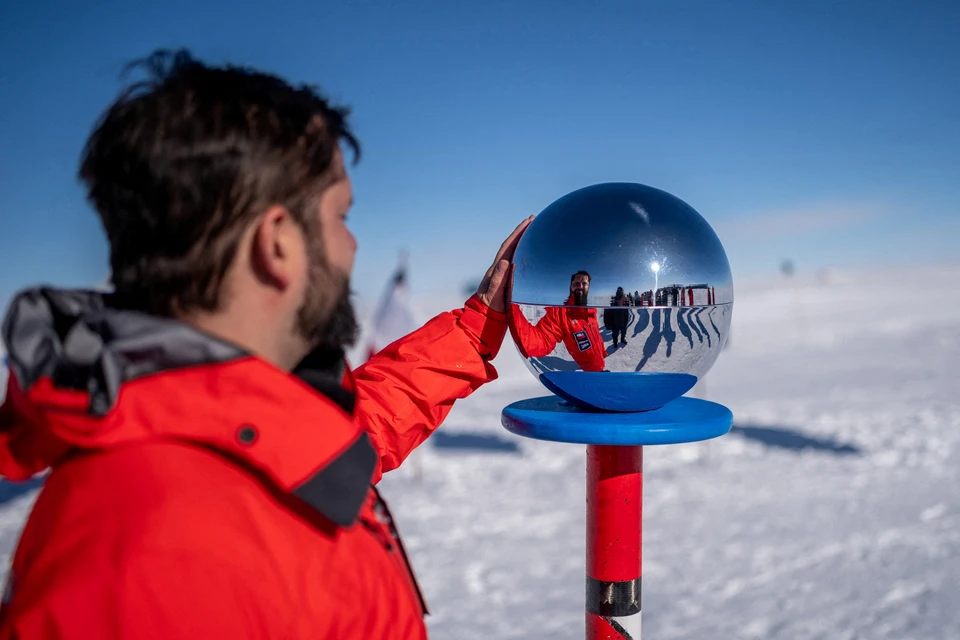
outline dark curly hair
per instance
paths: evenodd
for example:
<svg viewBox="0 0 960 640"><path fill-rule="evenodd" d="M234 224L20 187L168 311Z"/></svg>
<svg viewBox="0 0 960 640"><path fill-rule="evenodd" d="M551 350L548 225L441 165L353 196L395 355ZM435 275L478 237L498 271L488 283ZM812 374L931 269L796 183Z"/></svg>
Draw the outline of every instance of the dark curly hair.
<svg viewBox="0 0 960 640"><path fill-rule="evenodd" d="M155 314L168 316L196 309L215 311L222 301L222 283L245 229L273 204L286 207L306 231L311 231L311 216L307 214L323 190L342 176L342 163L334 162L342 141L351 147L356 162L361 150L347 123L348 108L331 105L312 85L293 86L278 77L244 67L206 65L184 50L159 50L129 65L125 72L145 70L147 78L128 86L100 118L83 151L79 175L101 220L110 245L110 263L117 304Z"/></svg>
<svg viewBox="0 0 960 640"><path fill-rule="evenodd" d="M571 285L576 277L580 275L585 275L590 283L592 280L591 274L585 270L580 270L571 275L571 280L570 278Z"/></svg>

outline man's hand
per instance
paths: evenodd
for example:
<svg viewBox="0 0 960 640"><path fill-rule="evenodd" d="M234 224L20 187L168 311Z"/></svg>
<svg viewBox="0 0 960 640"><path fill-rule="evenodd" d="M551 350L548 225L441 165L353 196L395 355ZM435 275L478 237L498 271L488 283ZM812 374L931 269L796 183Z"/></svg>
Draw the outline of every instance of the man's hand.
<svg viewBox="0 0 960 640"><path fill-rule="evenodd" d="M506 294L507 274L509 273L515 250L523 233L532 221L535 216L530 216L522 222L516 228L502 244L493 263L487 271L477 290L478 298L493 310L505 314L507 310Z"/></svg>

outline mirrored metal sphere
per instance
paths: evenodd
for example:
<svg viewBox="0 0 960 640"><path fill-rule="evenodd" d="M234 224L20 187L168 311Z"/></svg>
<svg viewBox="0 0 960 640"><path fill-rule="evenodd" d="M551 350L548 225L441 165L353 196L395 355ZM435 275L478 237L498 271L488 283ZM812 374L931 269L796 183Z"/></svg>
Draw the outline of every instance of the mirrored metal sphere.
<svg viewBox="0 0 960 640"><path fill-rule="evenodd" d="M727 338L732 314L733 288L729 263L721 242L708 223L695 209L669 193L642 184L606 183L579 189L555 201L536 217L522 237L515 254L510 313L510 332L529 369L553 392L586 408L615 411L640 411L656 409L686 393L713 366Z"/></svg>

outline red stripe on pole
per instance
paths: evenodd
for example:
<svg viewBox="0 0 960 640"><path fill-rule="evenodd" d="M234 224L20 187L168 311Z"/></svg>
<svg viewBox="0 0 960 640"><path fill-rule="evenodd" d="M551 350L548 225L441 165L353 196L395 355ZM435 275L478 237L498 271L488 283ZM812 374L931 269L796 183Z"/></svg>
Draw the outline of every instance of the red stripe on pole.
<svg viewBox="0 0 960 640"><path fill-rule="evenodd" d="M642 522L642 478L643 448L639 446L619 446L587 445L587 553L586 572L593 579L610 582L632 581L641 576Z"/></svg>
<svg viewBox="0 0 960 640"><path fill-rule="evenodd" d="M603 617L591 614L587 614L586 632L585 636L586 640L637 640L624 635L618 631Z"/></svg>

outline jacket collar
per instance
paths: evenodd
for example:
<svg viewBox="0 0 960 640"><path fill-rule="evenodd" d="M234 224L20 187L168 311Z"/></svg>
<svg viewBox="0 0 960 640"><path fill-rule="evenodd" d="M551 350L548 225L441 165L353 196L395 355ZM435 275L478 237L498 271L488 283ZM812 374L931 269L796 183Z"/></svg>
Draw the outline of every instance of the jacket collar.
<svg viewBox="0 0 960 640"><path fill-rule="evenodd" d="M564 305L567 317L579 318L584 319L595 318L597 314L596 308L576 305L574 305L574 298L573 294L570 294Z"/></svg>
<svg viewBox="0 0 960 640"><path fill-rule="evenodd" d="M352 417L354 393L340 384L347 375L342 353L313 353L291 375L252 355L176 321L110 308L102 293L35 289L16 296L2 328L12 371L0 437L0 473L12 477L29 475L55 463L62 455L147 440L177 440L211 448L252 468L283 492L290 493L340 526L352 525L365 499L377 460L375 449Z"/></svg>
<svg viewBox="0 0 960 640"><path fill-rule="evenodd" d="M342 349L328 349L318 348L311 352L295 367L293 374L336 403L346 412L352 415L354 410L356 397L354 391L352 378L347 367L344 353Z"/></svg>

